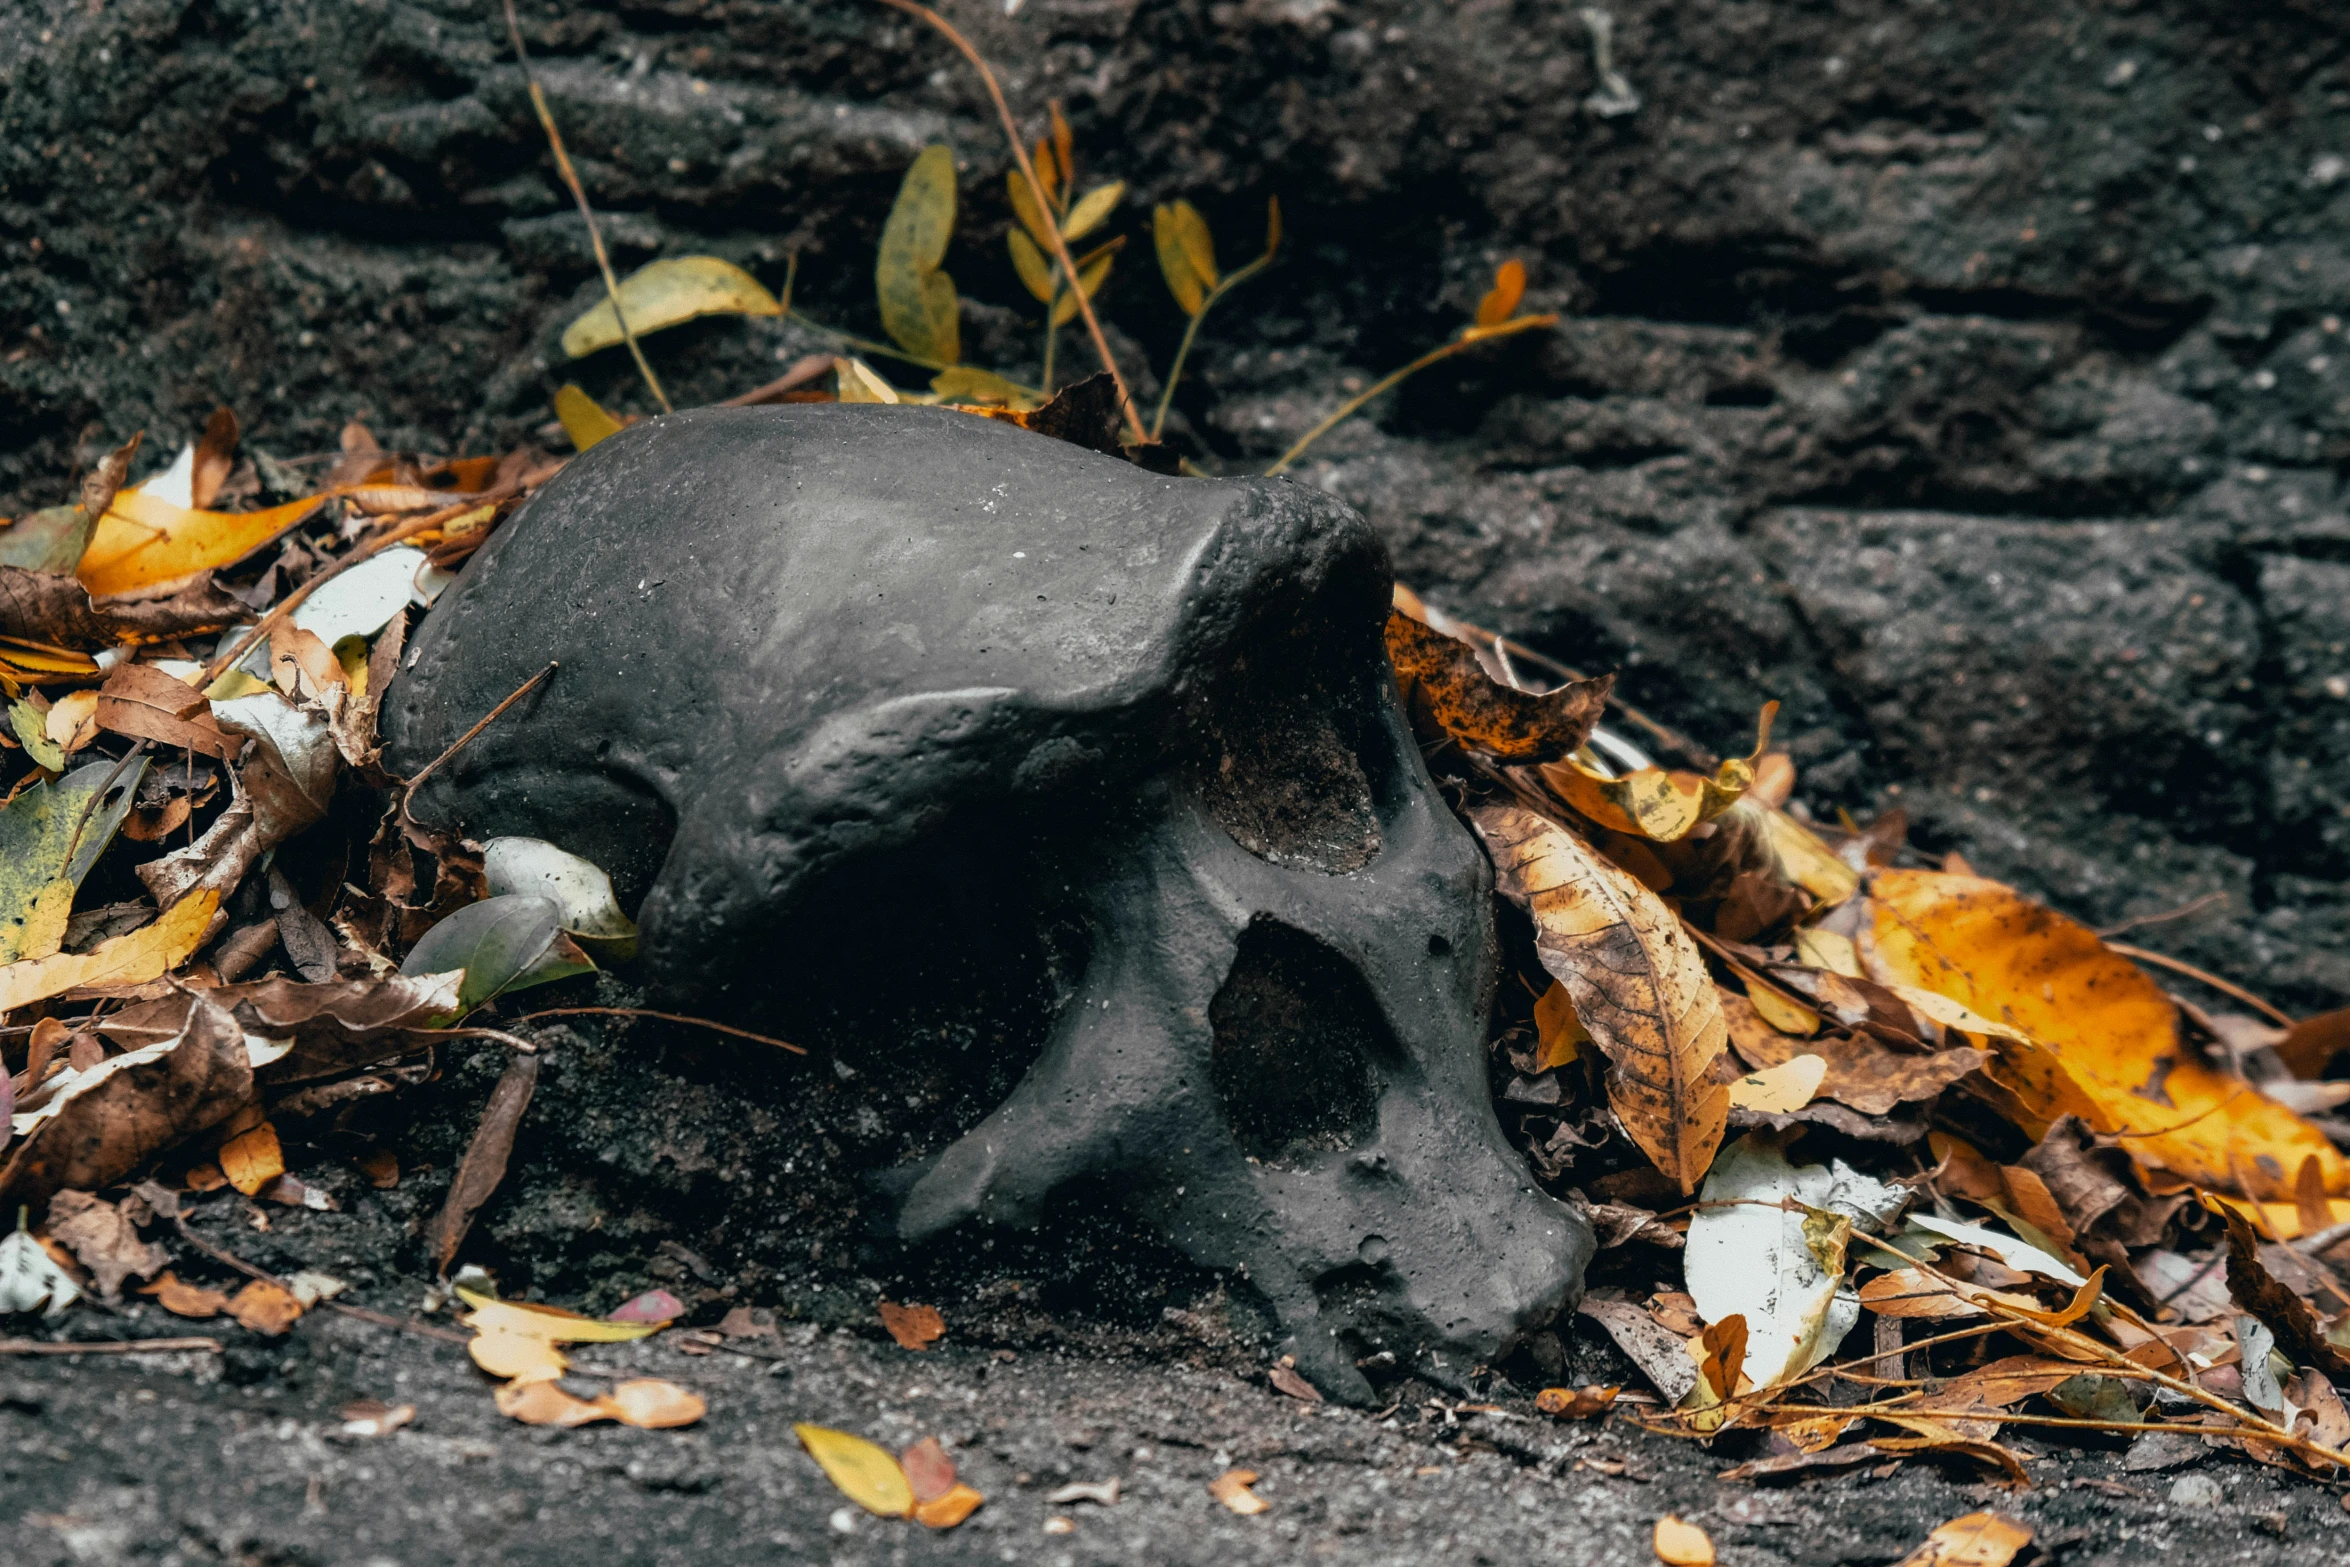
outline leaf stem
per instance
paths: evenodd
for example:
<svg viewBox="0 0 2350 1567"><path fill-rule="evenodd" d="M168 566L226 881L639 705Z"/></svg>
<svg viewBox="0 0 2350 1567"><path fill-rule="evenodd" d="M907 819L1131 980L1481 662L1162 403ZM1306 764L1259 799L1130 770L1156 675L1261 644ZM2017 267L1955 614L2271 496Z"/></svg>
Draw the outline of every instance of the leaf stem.
<svg viewBox="0 0 2350 1567"><path fill-rule="evenodd" d="M504 14L509 34L527 84L528 93L551 148L561 176L582 214L617 323L640 373L665 414L675 411L626 318L617 282L589 200L571 162L542 89L532 69L519 26L513 0L504 0Z"/></svg>
<svg viewBox="0 0 2350 1567"><path fill-rule="evenodd" d="M1158 442L1177 385L1200 324L1213 306L1231 289L1262 271L1274 258L1274 251L1269 250L1221 280L1201 301L1200 309L1190 317L1173 361L1149 430L1149 441Z"/></svg>
<svg viewBox="0 0 2350 1567"><path fill-rule="evenodd" d="M946 37L977 71L998 113L1018 169L1034 197L1058 263L1073 280L1079 273L995 75L969 40L938 13L917 0L881 0L885 4L925 22ZM1146 442L1148 438L1124 377L1112 353L1093 307L1081 288L1076 291L1078 307L1102 363L1113 379L1125 420L1136 443Z"/></svg>
<svg viewBox="0 0 2350 1567"><path fill-rule="evenodd" d="M1556 324L1556 315L1516 317L1495 327L1473 327L1393 372L1349 400L1307 432L1266 471L1267 476L1279 475L1287 470L1313 443L1379 396L1420 371L1485 341Z"/></svg>

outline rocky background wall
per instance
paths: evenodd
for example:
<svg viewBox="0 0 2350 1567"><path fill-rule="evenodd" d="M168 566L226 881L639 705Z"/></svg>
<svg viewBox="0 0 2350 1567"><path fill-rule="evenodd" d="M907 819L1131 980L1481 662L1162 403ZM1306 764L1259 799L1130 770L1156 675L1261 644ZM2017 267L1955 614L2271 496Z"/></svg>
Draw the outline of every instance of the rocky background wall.
<svg viewBox="0 0 2350 1567"><path fill-rule="evenodd" d="M1182 325L1150 265L1147 204L1186 195L1210 215L1229 266L1256 246L1266 196L1281 197L1293 239L1280 265L1212 316L1173 427L1204 466L1259 467L1344 395L1454 331L1502 257L1521 256L1562 328L1454 361L1321 445L1299 473L1365 509L1428 596L1586 669L1618 667L1635 702L1727 751L1775 696L1813 809L1907 807L1920 837L2107 925L2222 891L2226 901L2140 935L2301 1008L2350 1002L2350 525L2341 485L2350 446L2350 37L2329 0L1613 0L1614 60L1639 107L1600 80L1583 12L1509 0L1030 0L1019 12L952 3L1033 125L1052 96L1066 104L1091 178L1126 178L1129 248L1103 300L1130 375L1151 392ZM489 0L0 0L0 513L61 499L78 464L139 428L168 451L224 401L274 456L324 451L355 415L389 444L442 453L544 439L552 387L575 375L617 407L649 410L622 354L567 366L554 338L599 289ZM794 252L809 314L872 335L871 252L896 181L921 144L944 138L967 165L951 272L967 297L967 357L1033 375L1036 339L1003 247L1005 155L975 80L933 36L856 0L526 0L524 29L623 269L665 253L719 252L778 286ZM681 405L745 391L821 341L795 326L725 320L662 336L651 350Z"/></svg>

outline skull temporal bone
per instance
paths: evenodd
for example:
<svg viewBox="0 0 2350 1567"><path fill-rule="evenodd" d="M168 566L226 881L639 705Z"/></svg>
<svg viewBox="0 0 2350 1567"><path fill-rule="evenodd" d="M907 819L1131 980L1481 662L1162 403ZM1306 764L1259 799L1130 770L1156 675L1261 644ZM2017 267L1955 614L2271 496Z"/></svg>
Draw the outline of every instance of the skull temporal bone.
<svg viewBox="0 0 2350 1567"><path fill-rule="evenodd" d="M988 807L1027 802L1065 823L1036 842L1037 873L1075 888L1092 948L1037 1060L1004 1103L937 1157L900 1175L899 1233L918 1241L974 1217L1026 1223L1066 1184L1108 1177L1189 1256L1245 1275L1270 1303L1309 1377L1345 1397L1369 1395L1355 1357L1384 1347L1449 1382L1554 1316L1577 1290L1592 1238L1578 1216L1535 1190L1493 1120L1482 1050L1494 971L1489 867L1427 779L1379 651L1390 581L1383 549L1356 513L1290 481L1170 479L992 421L941 410L800 406L686 412L631 429L584 455L492 539L426 622L384 716L389 764L411 774L551 658L561 671L434 776L417 810L475 835L529 833L591 857L638 889L645 965L664 990L709 993L817 887L854 879L859 863L971 824Z"/></svg>

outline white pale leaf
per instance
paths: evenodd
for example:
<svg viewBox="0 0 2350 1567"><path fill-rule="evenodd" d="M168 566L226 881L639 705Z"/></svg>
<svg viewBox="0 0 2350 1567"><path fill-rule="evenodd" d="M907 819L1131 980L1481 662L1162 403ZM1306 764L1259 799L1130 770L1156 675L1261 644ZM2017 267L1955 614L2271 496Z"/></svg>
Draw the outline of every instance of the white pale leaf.
<svg viewBox="0 0 2350 1567"><path fill-rule="evenodd" d="M193 444L184 445L168 467L138 484L135 488L141 493L187 509L194 509L193 488L195 449Z"/></svg>
<svg viewBox="0 0 2350 1567"><path fill-rule="evenodd" d="M540 839L516 836L493 838L484 846L483 871L492 896L517 893L547 897L558 906L560 927L571 934L603 939L624 939L635 935L635 926L619 907L608 874L591 862Z"/></svg>
<svg viewBox="0 0 2350 1567"><path fill-rule="evenodd" d="M29 1312L46 1305L45 1315L55 1317L81 1296L78 1288L32 1235L20 1229L0 1239L0 1315Z"/></svg>
<svg viewBox="0 0 2350 1567"><path fill-rule="evenodd" d="M402 544L387 549L325 584L291 614L294 627L311 633L330 648L347 636L371 637L382 630L405 605L421 601L417 591L417 575L430 564L423 550Z"/></svg>
<svg viewBox="0 0 2350 1567"><path fill-rule="evenodd" d="M1710 1324L1742 1313L1748 1328L1746 1372L1757 1386L1776 1385L1817 1365L1858 1321L1859 1300L1843 1287L1843 1274L1824 1267L1805 1234L1806 1209L1836 1214L1866 1229L1889 1223L1907 1199L1906 1191L1862 1175L1840 1161L1831 1166L1795 1166L1788 1161L1777 1136L1755 1132L1724 1148L1708 1172L1686 1239L1686 1284L1701 1317Z"/></svg>
<svg viewBox="0 0 2350 1567"><path fill-rule="evenodd" d="M2015 1271L2037 1274L2076 1287L2086 1282L2082 1275L2049 1253L2022 1240L1979 1225L1919 1213L1910 1217L1909 1226L1913 1233L1918 1231L1985 1251Z"/></svg>

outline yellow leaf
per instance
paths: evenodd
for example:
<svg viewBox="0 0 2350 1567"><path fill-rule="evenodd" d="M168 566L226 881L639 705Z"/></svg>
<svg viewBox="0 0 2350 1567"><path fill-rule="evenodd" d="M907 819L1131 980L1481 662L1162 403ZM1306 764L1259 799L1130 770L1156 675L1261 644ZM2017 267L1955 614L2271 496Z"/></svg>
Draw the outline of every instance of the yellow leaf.
<svg viewBox="0 0 2350 1567"><path fill-rule="evenodd" d="M1050 247L1050 235L1027 181L1016 167L1006 173L1009 199L1017 219L1036 247ZM1045 165L1039 161L1038 172L1041 180L1045 172Z"/></svg>
<svg viewBox="0 0 2350 1567"><path fill-rule="evenodd" d="M955 167L951 151L941 144L926 147L908 170L883 230L875 268L877 297L884 328L907 353L942 364L955 364L960 358L959 305L951 278L939 270L952 232L956 209Z"/></svg>
<svg viewBox="0 0 2350 1567"><path fill-rule="evenodd" d="M1711 1070L1727 1048L1728 1028L1703 958L1672 912L1648 889L1563 828L1516 806L1485 806L1470 813L1493 858L1503 893L1526 906L1534 922L1538 954L1546 970L1566 985L1581 1023L1613 1064L1608 1079L1609 1102L1631 1138L1683 1192L1693 1192L1720 1147L1730 1100Z"/></svg>
<svg viewBox="0 0 2350 1567"><path fill-rule="evenodd" d="M1755 1012L1773 1029L1780 1033L1800 1037L1807 1037L1817 1033L1821 1025L1821 1018L1817 1012L1783 998L1780 992L1750 976L1746 981L1747 994Z"/></svg>
<svg viewBox="0 0 2350 1567"><path fill-rule="evenodd" d="M245 1196L254 1196L285 1172L282 1146L273 1125L264 1121L229 1140L219 1150L218 1163L231 1185Z"/></svg>
<svg viewBox="0 0 2350 1567"><path fill-rule="evenodd" d="M783 305L751 275L732 263L709 255L655 260L620 282L618 293L629 331L639 337L712 313L777 317ZM609 296L570 323L560 340L567 355L575 359L626 341Z"/></svg>
<svg viewBox="0 0 2350 1567"><path fill-rule="evenodd" d="M257 512L233 513L195 510L137 490L123 489L100 520L76 570L83 585L92 595L120 594L238 562L311 516L326 500L318 495Z"/></svg>
<svg viewBox="0 0 2350 1567"><path fill-rule="evenodd" d="M1048 142L1041 140L1032 148L1032 163L1046 200L1051 203L1056 200L1060 183L1060 171Z"/></svg>
<svg viewBox="0 0 2350 1567"><path fill-rule="evenodd" d="M899 1517L910 1515L915 1505L912 1489L898 1460L886 1450L855 1435L808 1424L793 1427L804 1448L843 1494L867 1510L880 1516Z"/></svg>
<svg viewBox="0 0 2350 1567"><path fill-rule="evenodd" d="M1896 1567L2006 1567L2033 1538L2033 1529L2019 1521L1986 1511L1962 1516L1938 1526L1918 1548L1903 1559Z"/></svg>
<svg viewBox="0 0 2350 1567"><path fill-rule="evenodd" d="M583 452L624 428L621 421L607 411L578 385L566 382L553 396L554 409L575 449Z"/></svg>
<svg viewBox="0 0 2350 1567"><path fill-rule="evenodd" d="M1172 206L1177 238L1191 270L1204 286L1214 288L1220 280L1220 274L1214 253L1212 234L1204 218L1188 201L1178 199ZM1277 215L1269 216L1269 223L1277 225ZM1269 208L1269 214L1277 214L1277 208Z"/></svg>
<svg viewBox="0 0 2350 1567"><path fill-rule="evenodd" d="M1086 300L1090 302L1105 281L1116 256L1106 248L1079 264L1078 285ZM1076 293L1064 291L1059 303L1052 312L1053 325L1064 325L1078 313L1078 298Z"/></svg>
<svg viewBox="0 0 2350 1567"><path fill-rule="evenodd" d="M96 713L97 692L85 689L66 693L53 704L45 721L45 731L49 739L69 754L86 747L97 735Z"/></svg>
<svg viewBox="0 0 2350 1567"><path fill-rule="evenodd" d="M503 1301L460 1287L454 1293L472 1311L463 1321L481 1333L509 1333L553 1343L580 1342L624 1342L642 1338L660 1330L662 1323L635 1323L607 1321L533 1303Z"/></svg>
<svg viewBox="0 0 2350 1567"><path fill-rule="evenodd" d="M1052 264L1038 244L1025 232L1015 229L1007 232L1007 244L1015 270L1024 286L1040 302L1048 302L1053 298L1054 284Z"/></svg>
<svg viewBox="0 0 2350 1567"><path fill-rule="evenodd" d="M84 985L133 985L160 978L193 955L206 933L221 898L216 890L207 889L189 894L147 926L103 942L84 954L66 953L0 966L0 1011L8 1011Z"/></svg>
<svg viewBox="0 0 2350 1567"><path fill-rule="evenodd" d="M845 357L834 360L839 401L846 403L869 403L896 404L901 401L895 389L860 359Z"/></svg>
<svg viewBox="0 0 2350 1567"><path fill-rule="evenodd" d="M1526 272L1522 262L1512 257L1498 268L1494 285L1481 300L1475 312L1474 322L1476 326L1488 328L1499 326L1515 314L1525 292Z"/></svg>
<svg viewBox="0 0 2350 1567"><path fill-rule="evenodd" d="M2202 1062L2179 1038L2175 1006L2159 985L2083 927L1993 881L1932 871L1881 870L1871 880L1875 950L1894 980L1947 998L2020 1037L1992 1036L2000 1061L1989 1073L2013 1102L2003 1106L2035 1140L2059 1114L2076 1112L2099 1133L2122 1136L2135 1157L2198 1184L2263 1200L2291 1199L2302 1160L2316 1157L2327 1193L2350 1194L2350 1169L2328 1139L2300 1116Z"/></svg>
<svg viewBox="0 0 2350 1567"><path fill-rule="evenodd" d="M950 404L989 403L1017 409L1031 408L1035 400L1026 388L995 373L968 366L957 366L933 376L931 390L943 401Z"/></svg>
<svg viewBox="0 0 2350 1567"><path fill-rule="evenodd" d="M1727 1089L1730 1107L1766 1114L1786 1114L1802 1108L1814 1098L1827 1072L1827 1062L1819 1055L1804 1054L1772 1067L1760 1069L1732 1082Z"/></svg>
<svg viewBox="0 0 2350 1567"><path fill-rule="evenodd" d="M1154 207L1153 222L1154 245L1163 276L1172 295L1186 315L1196 316L1204 306L1206 286L1192 263L1186 247L1179 212L1191 212L1188 203L1178 202L1172 206L1164 204Z"/></svg>
<svg viewBox="0 0 2350 1567"><path fill-rule="evenodd" d="M1613 830L1665 842L1678 841L1702 823L1719 816L1740 800L1754 780L1754 764L1766 746L1777 703L1766 704L1760 719L1757 745L1751 757L1725 760L1712 778L1648 767L1614 778L1573 757L1541 768L1544 779L1573 808L1596 823Z"/></svg>
<svg viewBox="0 0 2350 1567"><path fill-rule="evenodd" d="M1250 1488L1259 1477L1255 1471L1232 1468L1208 1483L1211 1495L1231 1512L1243 1516L1253 1516L1269 1510L1270 1505Z"/></svg>
<svg viewBox="0 0 2350 1567"><path fill-rule="evenodd" d="M1865 978L1852 939L1835 932L1812 928L1802 928L1795 932L1794 943L1799 960L1803 963L1847 978Z"/></svg>
<svg viewBox="0 0 2350 1567"><path fill-rule="evenodd" d="M1063 222L1062 229L1065 241L1074 241L1095 229L1106 219L1124 194L1125 186L1123 180L1096 187L1078 201Z"/></svg>
<svg viewBox="0 0 2350 1567"><path fill-rule="evenodd" d="M516 1332L486 1331L477 1334L468 1344L468 1352L477 1365L492 1375L518 1382L549 1381L561 1377L569 1367L568 1358L547 1339Z"/></svg>
<svg viewBox="0 0 2350 1567"><path fill-rule="evenodd" d="M1538 1033L1538 1052L1534 1071L1538 1073L1571 1063L1578 1057L1580 1045L1591 1037L1576 1015L1570 993L1562 983L1554 979L1536 1005L1534 1015Z"/></svg>
<svg viewBox="0 0 2350 1567"><path fill-rule="evenodd" d="M1657 1520L1654 1526L1652 1544L1657 1559L1668 1567L1713 1567L1716 1557L1714 1546L1705 1531L1671 1514Z"/></svg>

